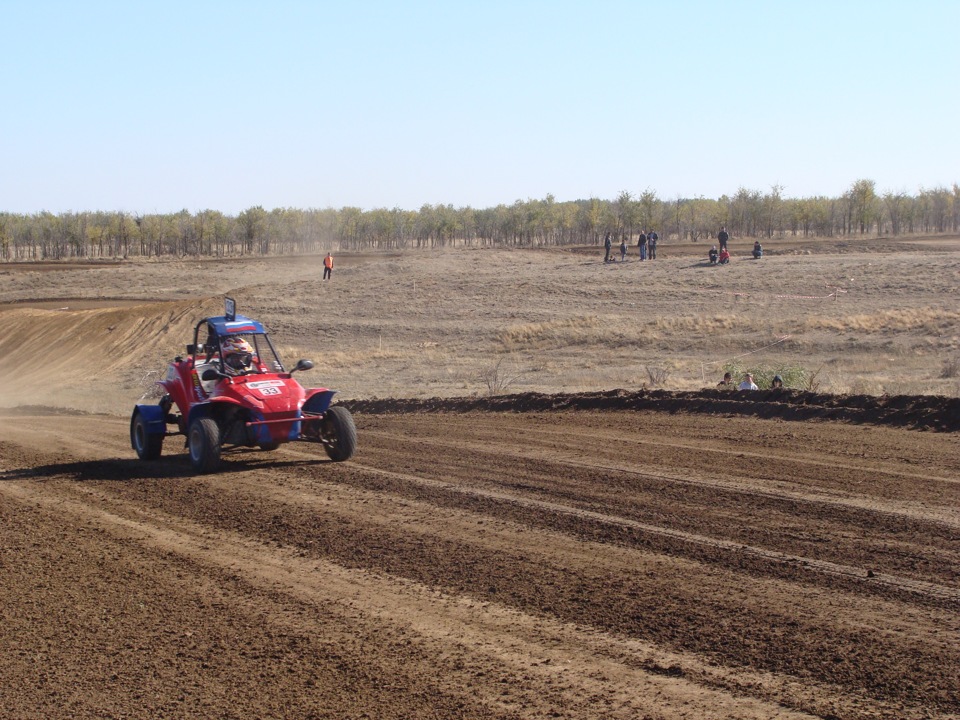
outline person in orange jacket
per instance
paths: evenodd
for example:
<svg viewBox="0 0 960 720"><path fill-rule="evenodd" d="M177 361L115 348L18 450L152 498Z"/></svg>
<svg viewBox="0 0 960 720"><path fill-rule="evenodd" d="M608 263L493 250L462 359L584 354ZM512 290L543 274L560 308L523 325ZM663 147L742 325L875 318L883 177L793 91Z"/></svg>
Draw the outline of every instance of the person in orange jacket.
<svg viewBox="0 0 960 720"><path fill-rule="evenodd" d="M333 261L332 255L329 252L323 261L324 265L323 280L330 279L332 275Z"/></svg>

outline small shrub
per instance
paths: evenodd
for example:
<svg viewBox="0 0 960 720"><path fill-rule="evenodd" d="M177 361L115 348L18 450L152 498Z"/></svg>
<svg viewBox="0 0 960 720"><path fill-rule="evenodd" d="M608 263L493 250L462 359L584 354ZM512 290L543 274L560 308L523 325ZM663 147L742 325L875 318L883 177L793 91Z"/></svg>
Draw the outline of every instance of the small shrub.
<svg viewBox="0 0 960 720"><path fill-rule="evenodd" d="M817 370L805 377L806 386L805 389L811 392L819 392L821 385L820 376L824 367L820 366Z"/></svg>
<svg viewBox="0 0 960 720"><path fill-rule="evenodd" d="M660 367L654 367L646 366L646 370L649 380L649 387L660 387L664 386L669 378L670 373L668 369Z"/></svg>
<svg viewBox="0 0 960 720"><path fill-rule="evenodd" d="M504 366L504 357L499 357L495 364L480 372L480 379L486 386L488 396L494 396L502 393L521 376L526 372L516 369L509 369Z"/></svg>
<svg viewBox="0 0 960 720"><path fill-rule="evenodd" d="M948 358L944 361L942 369L941 368L940 378L945 379L951 379L960 377L960 356L957 356Z"/></svg>

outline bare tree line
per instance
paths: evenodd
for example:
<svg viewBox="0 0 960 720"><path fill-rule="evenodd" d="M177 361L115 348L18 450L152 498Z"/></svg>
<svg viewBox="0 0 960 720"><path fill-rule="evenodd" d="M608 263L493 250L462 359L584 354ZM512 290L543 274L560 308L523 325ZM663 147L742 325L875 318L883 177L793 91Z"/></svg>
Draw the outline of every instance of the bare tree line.
<svg viewBox="0 0 960 720"><path fill-rule="evenodd" d="M872 180L857 180L841 197L784 198L778 185L765 192L740 188L733 197L661 199L650 189L636 196L624 190L615 200L591 199L559 202L552 196L484 209L455 208L451 205L425 205L417 211L397 209L265 209L257 205L231 217L215 210L144 215L116 212L39 213L28 215L0 213L0 260L52 260L70 258L97 258L219 256L319 253L334 250L359 250L472 246L544 246L600 243L607 232L632 238L644 229L656 229L663 241L712 239L723 225L735 238L887 236L960 232L960 185L923 190L912 196L903 192L878 194Z"/></svg>

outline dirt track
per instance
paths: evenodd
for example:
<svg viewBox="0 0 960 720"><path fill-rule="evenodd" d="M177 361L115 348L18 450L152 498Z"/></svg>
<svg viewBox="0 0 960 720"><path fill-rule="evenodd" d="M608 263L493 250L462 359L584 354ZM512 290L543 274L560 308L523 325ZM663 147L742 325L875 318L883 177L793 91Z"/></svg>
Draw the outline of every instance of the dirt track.
<svg viewBox="0 0 960 720"><path fill-rule="evenodd" d="M451 412L377 414L355 407L361 445L353 461L334 465L313 445L232 455L223 474L194 477L178 438L168 438L163 459L148 465L131 458L124 417L19 411L0 414L0 657L0 717L309 718L584 718L955 717L960 715L960 448L957 435L880 426L647 411Z"/></svg>

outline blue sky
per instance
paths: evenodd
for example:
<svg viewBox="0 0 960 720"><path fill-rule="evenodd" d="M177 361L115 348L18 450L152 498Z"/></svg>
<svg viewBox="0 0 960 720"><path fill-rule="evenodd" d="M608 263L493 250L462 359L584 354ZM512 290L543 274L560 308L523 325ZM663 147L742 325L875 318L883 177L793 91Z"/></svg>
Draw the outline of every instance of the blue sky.
<svg viewBox="0 0 960 720"><path fill-rule="evenodd" d="M839 196L858 178L873 179L879 191L908 192L960 182L959 2L953 0L792 2L621 1L349 2L138 2L0 0L0 212L119 210L137 213L214 209L233 215L248 207L419 209L424 204L485 207L552 195L559 201L653 191L661 198L732 195L741 187L765 192L780 184L786 197Z"/></svg>

